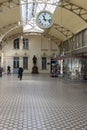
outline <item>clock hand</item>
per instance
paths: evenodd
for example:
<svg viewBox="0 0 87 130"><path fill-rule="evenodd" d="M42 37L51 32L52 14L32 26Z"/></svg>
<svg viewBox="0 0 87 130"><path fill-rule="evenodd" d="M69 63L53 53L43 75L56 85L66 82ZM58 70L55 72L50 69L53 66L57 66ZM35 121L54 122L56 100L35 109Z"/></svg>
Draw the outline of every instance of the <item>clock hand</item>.
<svg viewBox="0 0 87 130"><path fill-rule="evenodd" d="M49 19L49 23L51 23L51 21L53 20Z"/></svg>
<svg viewBox="0 0 87 130"><path fill-rule="evenodd" d="M44 14L43 17L44 21L46 21Z"/></svg>

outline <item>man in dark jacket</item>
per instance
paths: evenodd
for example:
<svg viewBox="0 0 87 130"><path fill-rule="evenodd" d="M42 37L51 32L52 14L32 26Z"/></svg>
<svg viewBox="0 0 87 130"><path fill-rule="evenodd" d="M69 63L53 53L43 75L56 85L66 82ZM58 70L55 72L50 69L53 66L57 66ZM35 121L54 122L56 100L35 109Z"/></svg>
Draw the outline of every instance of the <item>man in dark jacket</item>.
<svg viewBox="0 0 87 130"><path fill-rule="evenodd" d="M19 67L18 74L18 79L19 77L21 81L22 80L23 72L23 68L21 67Z"/></svg>

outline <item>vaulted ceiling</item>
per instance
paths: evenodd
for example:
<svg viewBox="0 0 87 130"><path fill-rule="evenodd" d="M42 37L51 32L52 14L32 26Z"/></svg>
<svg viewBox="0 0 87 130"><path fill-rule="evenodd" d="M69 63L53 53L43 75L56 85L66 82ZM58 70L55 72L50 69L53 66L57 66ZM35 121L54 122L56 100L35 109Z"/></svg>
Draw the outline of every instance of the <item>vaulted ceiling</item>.
<svg viewBox="0 0 87 130"><path fill-rule="evenodd" d="M46 30L45 30L43 34L40 34L48 38L50 38L55 41L58 41L59 44L64 41L71 37L82 30L87 28L87 0L61 0L57 3L52 3L50 4L56 5L56 9L53 15L54 19L54 22L52 27ZM20 0L0 0L0 41L3 40L5 40L9 38L12 38L19 35L26 35L23 32L23 26L21 20L22 22L21 15L21 7ZM47 3L50 1L48 0L43 0L41 1ZM32 2L38 3L39 1L40 0L35 0ZM27 33L27 35L31 35L31 33ZM24 0L25 2L27 1L25 0ZM27 4L29 4L28 2Z"/></svg>

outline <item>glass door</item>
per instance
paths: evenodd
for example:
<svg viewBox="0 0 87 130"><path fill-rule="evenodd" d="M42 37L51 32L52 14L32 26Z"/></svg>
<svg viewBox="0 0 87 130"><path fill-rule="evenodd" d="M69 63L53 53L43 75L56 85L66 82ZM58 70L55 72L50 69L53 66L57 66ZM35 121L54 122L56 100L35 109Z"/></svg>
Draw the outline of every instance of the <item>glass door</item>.
<svg viewBox="0 0 87 130"><path fill-rule="evenodd" d="M19 63L19 57L14 57L13 60L13 72L14 74L18 73Z"/></svg>

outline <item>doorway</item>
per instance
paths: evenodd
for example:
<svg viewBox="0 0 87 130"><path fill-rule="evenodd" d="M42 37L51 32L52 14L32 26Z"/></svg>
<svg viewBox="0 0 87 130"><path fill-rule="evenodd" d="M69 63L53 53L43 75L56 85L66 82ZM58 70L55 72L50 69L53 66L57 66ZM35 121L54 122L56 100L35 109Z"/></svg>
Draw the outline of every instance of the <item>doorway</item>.
<svg viewBox="0 0 87 130"><path fill-rule="evenodd" d="M19 57L13 57L13 73L16 74L18 73L19 63Z"/></svg>

